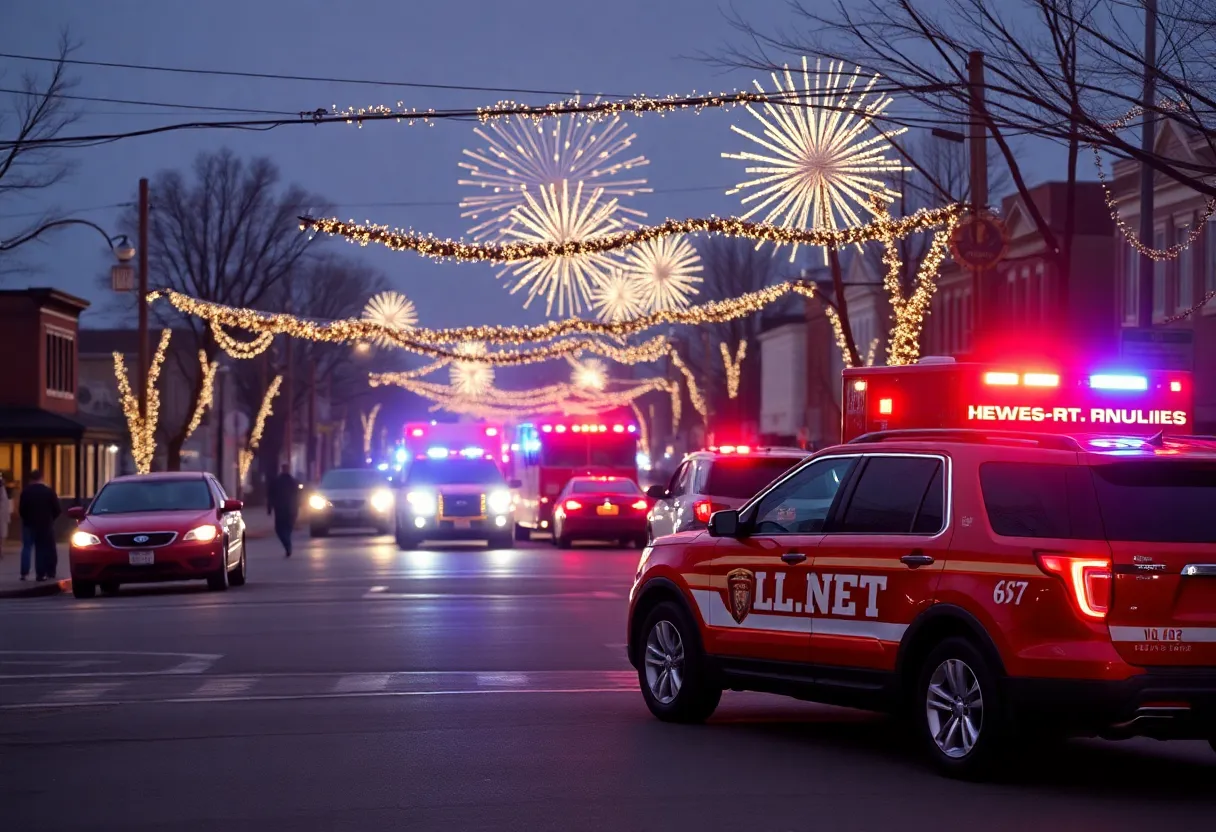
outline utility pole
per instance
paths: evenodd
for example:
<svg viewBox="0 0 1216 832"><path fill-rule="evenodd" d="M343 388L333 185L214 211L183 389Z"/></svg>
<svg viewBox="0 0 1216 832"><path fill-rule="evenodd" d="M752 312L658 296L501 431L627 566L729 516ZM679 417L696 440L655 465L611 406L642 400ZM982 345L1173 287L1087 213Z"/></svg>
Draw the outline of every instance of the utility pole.
<svg viewBox="0 0 1216 832"><path fill-rule="evenodd" d="M314 481L317 477L317 449L316 422L317 388L316 361L310 361L309 399L307 414L307 452L306 457L307 473L309 481Z"/></svg>
<svg viewBox="0 0 1216 832"><path fill-rule="evenodd" d="M978 218L987 208L988 199L987 164L987 132L984 117L984 57L981 51L972 51L968 57L970 118L969 132L970 152L970 183L972 216ZM976 344L985 314L981 291L984 284L984 270L976 268L972 272L972 344Z"/></svg>
<svg viewBox="0 0 1216 832"><path fill-rule="evenodd" d="M1155 127L1151 110L1155 105L1155 78L1157 11L1157 0L1145 0L1144 78L1142 106L1144 111L1142 125L1141 148L1146 155L1153 153ZM1152 246L1154 241L1154 210L1153 169L1142 160L1140 164L1140 223L1139 236L1142 244L1146 247ZM1139 254L1138 308L1138 326L1147 328L1152 326L1154 299L1154 262L1145 254Z"/></svg>
<svg viewBox="0 0 1216 832"><path fill-rule="evenodd" d="M147 178L141 178L139 182L138 209L139 213L138 246L138 294L137 299L138 311L138 398L141 418L147 418L147 382L149 370L148 317L148 305L147 300L148 290L149 184Z"/></svg>
<svg viewBox="0 0 1216 832"><path fill-rule="evenodd" d="M285 417L285 432L286 462L291 470L293 459L294 437L294 386L293 381L294 377L293 366L293 338L288 336L285 343L285 366L284 379L286 412Z"/></svg>

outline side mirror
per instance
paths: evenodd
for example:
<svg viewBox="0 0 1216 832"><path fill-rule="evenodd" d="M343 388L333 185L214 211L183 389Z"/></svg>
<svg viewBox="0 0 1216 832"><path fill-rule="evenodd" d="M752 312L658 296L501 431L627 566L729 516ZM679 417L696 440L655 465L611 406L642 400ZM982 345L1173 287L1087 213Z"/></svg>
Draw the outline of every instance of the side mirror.
<svg viewBox="0 0 1216 832"><path fill-rule="evenodd" d="M518 489L522 487L522 482L517 479L512 479L508 481L508 489Z"/></svg>
<svg viewBox="0 0 1216 832"><path fill-rule="evenodd" d="M711 537L736 537L739 530L739 513L734 510L721 510L712 514L708 524L708 531Z"/></svg>
<svg viewBox="0 0 1216 832"><path fill-rule="evenodd" d="M83 507L76 506L67 508L66 513L68 517L78 522L84 519L86 515L86 511Z"/></svg>
<svg viewBox="0 0 1216 832"><path fill-rule="evenodd" d="M648 487L645 493L647 497L653 500L657 500L664 499L667 495L667 488L662 485L653 485Z"/></svg>
<svg viewBox="0 0 1216 832"><path fill-rule="evenodd" d="M226 499L223 504L222 509L222 513L228 513L241 511L243 508L243 501L235 499Z"/></svg>

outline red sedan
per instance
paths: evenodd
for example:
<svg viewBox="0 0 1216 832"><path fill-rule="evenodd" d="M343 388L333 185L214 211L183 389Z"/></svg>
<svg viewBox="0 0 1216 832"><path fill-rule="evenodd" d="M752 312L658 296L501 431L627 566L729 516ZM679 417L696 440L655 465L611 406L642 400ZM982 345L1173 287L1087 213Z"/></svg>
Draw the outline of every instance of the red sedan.
<svg viewBox="0 0 1216 832"><path fill-rule="evenodd" d="M574 539L619 541L622 547L643 542L646 536L647 515L650 508L650 501L633 480L623 477L601 476L572 477L554 502L553 519L553 541L558 547L568 548Z"/></svg>
<svg viewBox="0 0 1216 832"><path fill-rule="evenodd" d="M173 472L115 478L105 485L87 509L73 508L67 512L79 522L70 539L70 570L74 595L78 598L92 598L97 588L113 593L120 584L205 579L212 591L245 584L246 578L245 526L239 500L228 499L218 481L211 474Z"/></svg>

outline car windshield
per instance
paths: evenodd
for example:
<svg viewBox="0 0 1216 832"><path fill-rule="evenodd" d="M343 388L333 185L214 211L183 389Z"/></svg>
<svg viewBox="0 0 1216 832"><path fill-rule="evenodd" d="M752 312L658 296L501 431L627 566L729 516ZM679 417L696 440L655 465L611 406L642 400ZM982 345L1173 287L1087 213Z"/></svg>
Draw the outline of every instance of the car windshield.
<svg viewBox="0 0 1216 832"><path fill-rule="evenodd" d="M699 492L707 495L738 499L748 499L800 462L800 458L786 457L736 457L715 459L712 463L704 486Z"/></svg>
<svg viewBox="0 0 1216 832"><path fill-rule="evenodd" d="M211 491L206 482L200 478L185 479L155 479L112 482L106 485L93 501L90 511L93 515L139 513L165 511L203 511L214 507Z"/></svg>
<svg viewBox="0 0 1216 832"><path fill-rule="evenodd" d="M579 494L617 494L632 495L641 493L639 487L631 480L621 479L608 481L598 480L576 480L571 483L571 492Z"/></svg>
<svg viewBox="0 0 1216 832"><path fill-rule="evenodd" d="M1093 466L1092 471L1102 519L1108 539L1115 541L1177 543L1216 543L1216 527L1210 513L1216 505L1216 462L1154 461L1132 461Z"/></svg>
<svg viewBox="0 0 1216 832"><path fill-rule="evenodd" d="M384 475L376 471L367 469L335 469L325 473L320 482L320 487L334 489L363 489L387 485L387 479Z"/></svg>
<svg viewBox="0 0 1216 832"><path fill-rule="evenodd" d="M446 460L418 460L411 464L405 483L407 487L416 486L459 484L505 485L505 478L493 461L482 459L448 459Z"/></svg>

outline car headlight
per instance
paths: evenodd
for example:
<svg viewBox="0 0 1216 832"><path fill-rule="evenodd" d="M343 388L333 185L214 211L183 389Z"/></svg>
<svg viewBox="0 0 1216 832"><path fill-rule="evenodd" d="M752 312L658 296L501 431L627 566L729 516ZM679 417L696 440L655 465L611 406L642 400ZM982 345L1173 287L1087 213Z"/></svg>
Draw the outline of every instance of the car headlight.
<svg viewBox="0 0 1216 832"><path fill-rule="evenodd" d="M370 503L373 509L379 513L387 513L392 507L394 502L392 493L386 489L383 489L373 492L370 498Z"/></svg>
<svg viewBox="0 0 1216 832"><path fill-rule="evenodd" d="M414 513L418 515L428 516L433 515L437 512L437 501L435 495L429 492L421 491L411 491L406 493L406 499Z"/></svg>
<svg viewBox="0 0 1216 832"><path fill-rule="evenodd" d="M308 497L308 504L311 509L315 511L322 511L326 509L330 506L330 502L323 496L319 494L313 494Z"/></svg>
<svg viewBox="0 0 1216 832"><path fill-rule="evenodd" d="M83 548L100 544L100 539L95 535L84 531L76 530L71 537L71 545L77 547Z"/></svg>
<svg viewBox="0 0 1216 832"><path fill-rule="evenodd" d="M189 541L208 542L214 540L218 535L218 530L216 526L208 524L194 528L187 532L183 539L185 541Z"/></svg>
<svg viewBox="0 0 1216 832"><path fill-rule="evenodd" d="M489 493L487 497L487 504L491 512L495 514L505 514L512 508L512 498L510 492L506 490L496 490Z"/></svg>

